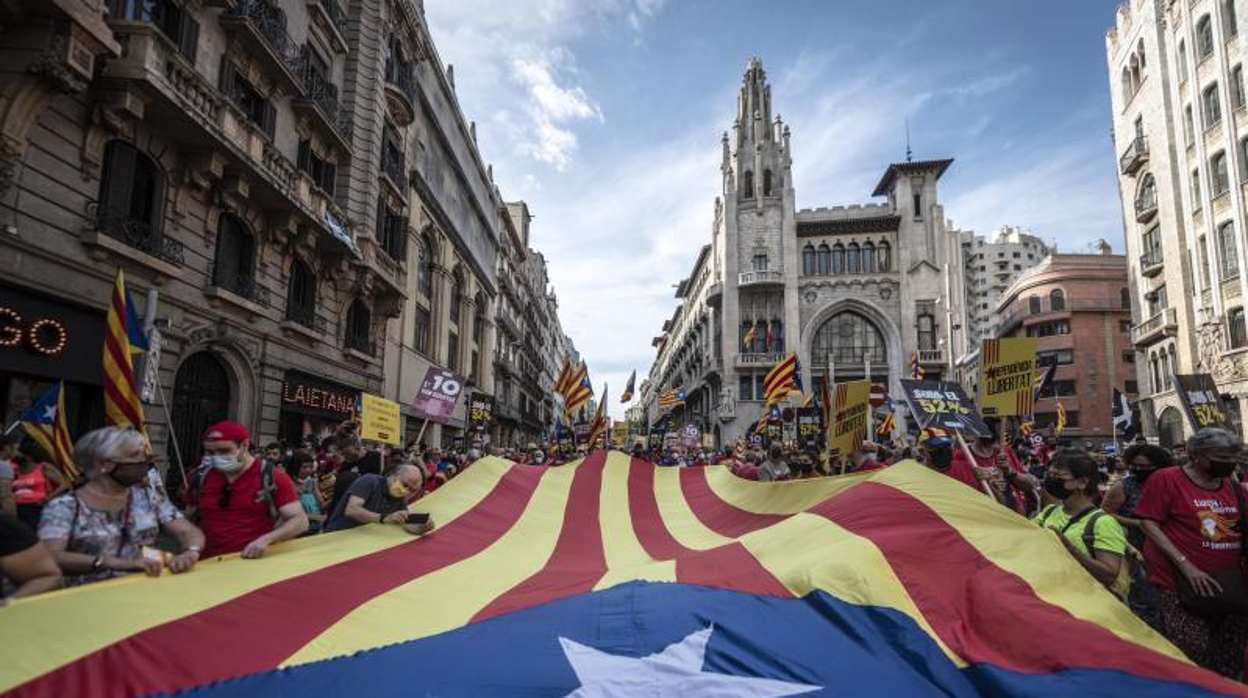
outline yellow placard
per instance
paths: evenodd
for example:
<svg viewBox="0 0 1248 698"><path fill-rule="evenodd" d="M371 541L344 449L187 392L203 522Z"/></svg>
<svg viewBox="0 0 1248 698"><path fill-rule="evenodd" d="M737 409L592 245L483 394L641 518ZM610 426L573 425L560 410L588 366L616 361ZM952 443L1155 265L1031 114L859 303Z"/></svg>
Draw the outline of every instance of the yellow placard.
<svg viewBox="0 0 1248 698"><path fill-rule="evenodd" d="M393 445L397 445L401 443L400 405L396 402L373 395L365 393L361 397L361 426L360 437L365 440L370 440Z"/></svg>
<svg viewBox="0 0 1248 698"><path fill-rule="evenodd" d="M832 395L833 403L832 420L828 442L832 455L847 455L857 450L867 438L869 404L871 383L868 379L836 384Z"/></svg>
<svg viewBox="0 0 1248 698"><path fill-rule="evenodd" d="M1036 340L1033 336L983 340L981 352L981 371L979 407L984 417L1025 416L1033 413L1036 360Z"/></svg>

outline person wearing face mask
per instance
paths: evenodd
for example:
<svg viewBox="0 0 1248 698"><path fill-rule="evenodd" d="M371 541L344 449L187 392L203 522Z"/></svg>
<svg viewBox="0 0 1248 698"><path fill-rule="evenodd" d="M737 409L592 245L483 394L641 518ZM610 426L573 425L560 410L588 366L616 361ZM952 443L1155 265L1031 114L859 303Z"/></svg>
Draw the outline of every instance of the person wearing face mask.
<svg viewBox="0 0 1248 698"><path fill-rule="evenodd" d="M1113 516L1125 529L1128 542L1137 550L1144 550L1146 542L1142 522L1135 513L1145 485L1151 475L1159 469L1171 467L1174 463L1167 449L1145 443L1137 443L1126 449L1122 462L1127 466L1127 474L1108 490L1102 504L1102 509ZM1162 627L1156 589L1148 580L1147 565L1137 565L1132 571L1131 587L1128 599L1128 605L1134 613L1152 627L1160 632Z"/></svg>
<svg viewBox="0 0 1248 698"><path fill-rule="evenodd" d="M209 427L202 437L203 461L190 501L195 505L199 523L207 537L205 556L212 557L241 551L243 559L254 559L263 556L271 544L301 536L308 528L309 522L291 477L272 463L250 454L250 433L243 425L230 421L221 421Z"/></svg>
<svg viewBox="0 0 1248 698"><path fill-rule="evenodd" d="M1098 581L1122 597L1126 596L1129 582L1124 561L1127 551L1126 535L1117 520L1100 510L1095 504L1099 483L1099 468L1094 459L1083 449L1065 449L1055 454L1049 466L1043 485L1045 492L1059 502L1043 508L1033 520L1040 526L1057 532L1060 540L1077 562Z"/></svg>
<svg viewBox="0 0 1248 698"><path fill-rule="evenodd" d="M147 473L152 466L143 434L129 428L107 427L84 434L75 444L73 458L86 477L85 485L49 500L42 512L38 534L64 573L66 585L79 585L136 572L157 576L165 566L175 573L187 572L197 563L204 545L204 534L191 523L161 494L147 487ZM179 543L180 552L170 557L155 550L162 528Z"/></svg>
<svg viewBox="0 0 1248 698"><path fill-rule="evenodd" d="M969 460L955 458L953 446L954 442L948 431L938 427L929 427L920 433L920 442L923 452L923 462L929 468L952 478L977 491L982 491L979 481Z"/></svg>
<svg viewBox="0 0 1248 698"><path fill-rule="evenodd" d="M424 534L433 529L434 523L430 517L422 523L408 523L407 500L421 491L424 484L424 471L419 467L407 463L396 467L385 477L374 474L365 474L356 479L344 500L332 514L325 528L326 532L340 531L366 524L381 523L400 525L410 533L417 535Z"/></svg>
<svg viewBox="0 0 1248 698"><path fill-rule="evenodd" d="M1150 580L1157 589L1164 635L1197 664L1232 679L1241 680L1248 637L1248 616L1243 607L1245 588L1243 569L1242 533L1245 521L1243 486L1232 477L1243 449L1241 438L1224 429L1204 427L1187 440L1188 464L1162 469L1149 476L1134 514L1141 520L1147 540L1144 554Z"/></svg>

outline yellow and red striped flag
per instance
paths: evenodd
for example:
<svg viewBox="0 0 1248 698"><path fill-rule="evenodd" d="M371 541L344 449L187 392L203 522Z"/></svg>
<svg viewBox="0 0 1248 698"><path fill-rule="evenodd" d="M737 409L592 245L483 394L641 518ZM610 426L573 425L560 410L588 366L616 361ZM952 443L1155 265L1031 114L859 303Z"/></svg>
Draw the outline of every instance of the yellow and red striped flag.
<svg viewBox="0 0 1248 698"><path fill-rule="evenodd" d="M374 525L271 545L262 564L233 557L202 561L189 573L150 579L138 575L18 600L2 610L0 692L18 698L50 696L105 698L190 692L200 698L294 695L675 695L1024 696L1248 696L1248 687L1195 666L1088 574L1053 535L954 479L910 461L868 473L781 483L747 482L722 467L666 468L617 452L598 451L559 468L518 464L487 456L411 506L437 522L435 533L414 538L396 526Z"/></svg>
<svg viewBox="0 0 1248 698"><path fill-rule="evenodd" d="M797 374L797 353L790 353L772 369L765 377L763 387L763 394L767 405L772 405L784 399L792 392L800 392L800 386Z"/></svg>
<svg viewBox="0 0 1248 698"><path fill-rule="evenodd" d="M590 431L587 443L587 449L591 451L601 446L601 438L607 427L607 419L605 411L605 406L607 402L607 387L604 383L604 389L601 400L598 403L596 411L590 427Z"/></svg>
<svg viewBox="0 0 1248 698"><path fill-rule="evenodd" d="M119 268L116 276L106 320L103 359L103 377L105 418L107 424L117 426L130 426L141 432L145 432L144 412L139 396L139 390L134 373L132 357L134 353L146 351L147 343L132 300L126 288L123 271Z"/></svg>
<svg viewBox="0 0 1248 698"><path fill-rule="evenodd" d="M571 421L574 413L585 405L594 395L588 374L587 366L583 360L568 382L564 393L565 411Z"/></svg>
<svg viewBox="0 0 1248 698"><path fill-rule="evenodd" d="M561 396L566 396L569 387L569 383L574 375L572 366L567 356L565 356L561 370L555 385L555 392Z"/></svg>
<svg viewBox="0 0 1248 698"><path fill-rule="evenodd" d="M63 382L58 382L44 393L26 412L22 418L22 426L29 436L37 442L52 460L53 464L63 473L69 482L76 482L82 475L72 459L73 445L67 428Z"/></svg>

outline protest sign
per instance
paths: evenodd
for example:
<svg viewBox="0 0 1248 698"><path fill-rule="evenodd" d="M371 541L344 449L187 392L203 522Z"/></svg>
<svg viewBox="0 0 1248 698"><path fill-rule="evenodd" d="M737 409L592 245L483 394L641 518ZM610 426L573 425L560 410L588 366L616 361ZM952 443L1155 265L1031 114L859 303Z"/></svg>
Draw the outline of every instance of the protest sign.
<svg viewBox="0 0 1248 698"><path fill-rule="evenodd" d="M833 391L833 415L829 443L829 450L832 455L847 455L859 449L862 443L867 440L868 424L868 414L871 384L868 379L836 384Z"/></svg>
<svg viewBox="0 0 1248 698"><path fill-rule="evenodd" d="M423 383L412 403L413 409L417 416L439 423L445 422L453 412L463 388L463 379L455 374L432 366L427 372Z"/></svg>
<svg viewBox="0 0 1248 698"><path fill-rule="evenodd" d="M1216 427L1231 429L1227 419L1227 411L1221 399L1220 392L1211 376L1207 374L1173 375L1179 398L1195 430L1207 427Z"/></svg>
<svg viewBox="0 0 1248 698"><path fill-rule="evenodd" d="M904 398L919 429L936 427L978 436L988 436L991 432L980 416L974 404L957 383L930 381L901 380Z"/></svg>
<svg viewBox="0 0 1248 698"><path fill-rule="evenodd" d="M1036 339L1032 337L1001 338L983 341L981 355L981 371L979 407L984 416L1027 416L1033 413L1036 358Z"/></svg>
<svg viewBox="0 0 1248 698"><path fill-rule="evenodd" d="M400 405L396 402L363 392L361 396L360 431L360 438L398 446L401 440Z"/></svg>

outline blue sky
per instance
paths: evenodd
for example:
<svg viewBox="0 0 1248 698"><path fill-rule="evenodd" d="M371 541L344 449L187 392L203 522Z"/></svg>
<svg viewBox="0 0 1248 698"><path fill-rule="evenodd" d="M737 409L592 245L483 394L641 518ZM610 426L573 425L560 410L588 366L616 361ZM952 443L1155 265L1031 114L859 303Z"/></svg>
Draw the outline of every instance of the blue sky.
<svg viewBox="0 0 1248 698"><path fill-rule="evenodd" d="M986 234L1005 224L1022 225L1066 251L1083 251L1101 237L1122 251L1122 227L1116 180L1104 43L1117 3L1110 0L997 0L718 2L659 0L425 0L427 18L442 60L453 65L461 108L477 124L479 144L506 200L526 199L534 215L532 245L547 257L565 329L587 357L597 390L605 379L611 386L613 416L623 416L617 397L631 369L644 376L654 357L650 342L675 307L673 285L688 274L699 248L709 241L714 197L719 193L720 133L731 128L740 78L751 55L761 57L772 85L773 107L791 127L798 208L865 202L888 163L904 159L907 116L915 159L953 157L957 162L940 183L946 216L958 227Z"/></svg>

